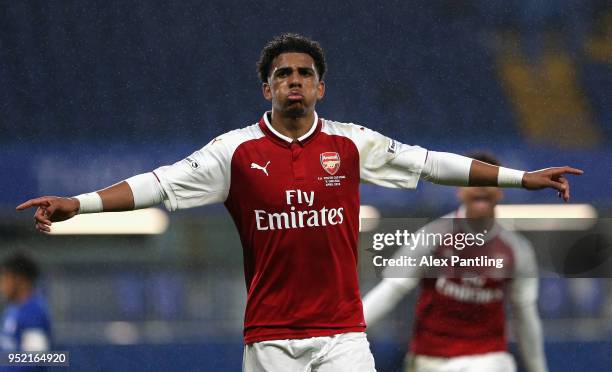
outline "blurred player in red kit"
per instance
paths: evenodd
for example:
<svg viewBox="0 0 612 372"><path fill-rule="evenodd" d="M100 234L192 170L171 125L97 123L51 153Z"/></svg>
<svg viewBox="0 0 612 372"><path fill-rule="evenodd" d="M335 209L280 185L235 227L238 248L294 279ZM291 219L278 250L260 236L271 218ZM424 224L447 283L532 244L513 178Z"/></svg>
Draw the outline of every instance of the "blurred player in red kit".
<svg viewBox="0 0 612 372"><path fill-rule="evenodd" d="M406 255L415 257L418 263L423 256L448 257L449 252L463 258L482 258L474 265L464 270L460 269L450 273L445 270L429 276L426 265L417 265L393 272L389 270L384 274L385 278L365 296L363 304L366 321L370 326L376 323L406 295L420 283L421 289L416 306L414 331L406 364L406 372L514 372L516 368L513 358L507 351L504 302L509 300L514 315L513 324L522 358L528 372L547 372L543 348L541 324L537 309L538 284L537 267L532 247L525 238L516 233L505 230L495 223L495 205L503 197L501 189L489 187L463 187L458 189L458 197L462 204L459 209L427 225L422 231L443 234L461 231L488 231L482 245L457 251L438 243L419 244L415 247L404 247L396 253L396 258ZM483 153L473 153L470 157L491 164L500 165L493 156ZM494 257L503 260L504 267L489 268L484 261Z"/></svg>
<svg viewBox="0 0 612 372"><path fill-rule="evenodd" d="M359 125L343 123L319 118L314 108L325 92L324 76L326 67L323 51L318 43L299 35L285 33L264 46L258 65L263 95L271 104L271 111L265 112L257 123L223 134L181 161L128 179L102 190L70 198L42 197L30 200L17 207L19 211L34 206L36 225L40 231L50 231L52 222L65 220L79 213L128 210L153 206L163 202L169 210L188 208L214 203L224 203L235 223L242 241L247 298L244 326L243 371L374 371L374 363L365 334L365 327L356 271L359 216L359 181L395 188L415 188L420 176L432 182L451 185L522 187L529 189L555 188L566 201L569 197L569 184L564 174L581 174L580 170L567 167L550 168L533 172L525 172L493 166L454 154L430 151L417 146L405 145Z"/></svg>

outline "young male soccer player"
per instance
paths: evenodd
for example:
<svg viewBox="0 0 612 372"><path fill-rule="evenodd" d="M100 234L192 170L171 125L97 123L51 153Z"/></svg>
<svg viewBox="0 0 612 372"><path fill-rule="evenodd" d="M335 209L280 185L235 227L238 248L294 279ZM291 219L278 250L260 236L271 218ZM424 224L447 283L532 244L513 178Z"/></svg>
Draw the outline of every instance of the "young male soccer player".
<svg viewBox="0 0 612 372"><path fill-rule="evenodd" d="M319 118L314 107L325 94L324 74L326 69L323 51L316 42L295 34L284 34L271 41L262 51L258 66L264 97L271 102L271 111L264 113L258 123L223 134L182 161L131 178L99 191L70 198L42 197L30 200L17 207L19 211L36 205L35 220L39 231L50 231L51 222L65 220L79 213L127 210L152 206L163 202L170 211L223 201L234 221L242 241L247 295L244 329L244 371L288 371L312 369L319 371L374 371L374 364L364 332L365 328L356 271L359 216L359 182L364 181L388 187L415 188L420 176L432 182L453 185L523 187L528 189L555 188L566 201L569 197L569 185L564 173L581 174L580 170L567 167L551 168L534 172L522 172L489 165L458 155L428 151L420 147L402 144L359 125L341 123Z"/></svg>
<svg viewBox="0 0 612 372"><path fill-rule="evenodd" d="M416 257L432 256L442 258L449 252L462 258L503 258L504 268L486 266L483 260L464 270L460 268L450 275L446 272L429 273L424 265L402 268L401 273L386 272L390 277L384 279L365 296L363 303L366 322L372 326L398 303L400 299L421 283L421 290L417 304L411 350L406 365L406 372L512 372L516 370L514 360L507 351L505 325L504 300L510 301L515 317L513 323L523 361L528 372L547 372L540 320L537 309L538 283L534 253L528 241L519 234L502 229L495 222L495 206L502 197L502 191L498 188L486 187L461 187L458 191L458 197L462 204L458 210L428 225L422 231L440 234L488 230L482 245L457 251L450 247L431 242L414 247L405 247L396 253L397 258L406 255ZM475 159L492 164L500 165L492 155L479 153L470 155Z"/></svg>
<svg viewBox="0 0 612 372"><path fill-rule="evenodd" d="M0 350L7 352L38 352L49 351L51 340L50 320L45 302L35 291L39 270L38 265L28 256L19 253L6 258L0 265L0 291L8 303L2 319L0 337ZM3 368L10 371L22 370L33 371L45 371L47 367L16 367L12 366Z"/></svg>

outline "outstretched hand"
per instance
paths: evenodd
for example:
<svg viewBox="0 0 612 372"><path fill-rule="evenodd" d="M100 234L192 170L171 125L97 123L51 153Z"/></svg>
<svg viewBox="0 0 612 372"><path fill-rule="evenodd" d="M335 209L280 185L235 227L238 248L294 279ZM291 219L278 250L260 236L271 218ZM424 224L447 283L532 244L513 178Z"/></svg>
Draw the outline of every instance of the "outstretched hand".
<svg viewBox="0 0 612 372"><path fill-rule="evenodd" d="M50 232L50 227L52 223L66 220L71 218L77 214L80 206L79 200L72 198L67 198L51 196L38 197L40 198L31 199L23 203L15 208L20 211L33 207L38 207L35 212L34 216L35 226L38 231L45 232Z"/></svg>
<svg viewBox="0 0 612 372"><path fill-rule="evenodd" d="M526 172L523 177L522 184L523 187L530 190L537 190L545 188L555 188L558 192L558 196L566 202L570 199L570 186L569 182L565 176L567 174L579 175L584 174L582 170L566 166L564 167L553 167L531 172Z"/></svg>

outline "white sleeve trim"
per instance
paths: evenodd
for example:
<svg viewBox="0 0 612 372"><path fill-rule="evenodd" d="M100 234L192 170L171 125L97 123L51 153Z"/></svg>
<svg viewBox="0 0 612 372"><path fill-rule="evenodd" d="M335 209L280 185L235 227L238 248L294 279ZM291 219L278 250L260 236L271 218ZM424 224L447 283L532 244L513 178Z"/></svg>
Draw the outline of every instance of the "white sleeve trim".
<svg viewBox="0 0 612 372"><path fill-rule="evenodd" d="M134 209L146 208L149 207L154 206L162 202L164 198L164 192L162 187L156 176L150 172L149 173L141 174L134 176L125 180L131 188L134 200Z"/></svg>
<svg viewBox="0 0 612 372"><path fill-rule="evenodd" d="M537 304L539 285L537 262L533 248L528 240L518 233L506 230L501 230L499 237L510 246L515 258L513 278L510 284L509 293L513 316L513 327L522 359L528 372L548 372L544 353L542 327L537 308Z"/></svg>
<svg viewBox="0 0 612 372"><path fill-rule="evenodd" d="M436 184L458 186L467 186L469 183L469 173L473 159L452 153L429 151L425 163L423 170L423 179Z"/></svg>
<svg viewBox="0 0 612 372"><path fill-rule="evenodd" d="M20 351L29 352L48 351L50 347L50 343L46 334L42 329L33 328L23 330L21 340L21 344Z"/></svg>
<svg viewBox="0 0 612 372"><path fill-rule="evenodd" d="M103 204L102 200L100 196L97 192L90 192L92 193L81 194L74 197L79 201L79 207L78 214L97 213L103 211Z"/></svg>
<svg viewBox="0 0 612 372"><path fill-rule="evenodd" d="M385 278L375 287L367 293L363 300L363 305L364 315L367 326L371 326L375 324L396 306L404 296L418 285L420 278Z"/></svg>
<svg viewBox="0 0 612 372"><path fill-rule="evenodd" d="M513 326L519 349L522 359L528 372L548 372L544 352L542 327L537 308L537 278L520 278L513 280L512 287L512 296L511 300L513 316ZM530 293L526 296L515 296L519 292ZM535 298L532 297L535 291Z"/></svg>
<svg viewBox="0 0 612 372"><path fill-rule="evenodd" d="M497 183L499 187L505 187L509 188L511 187L518 188L522 188L522 183L523 177L525 173L524 171L507 168L503 167L499 167L498 174Z"/></svg>

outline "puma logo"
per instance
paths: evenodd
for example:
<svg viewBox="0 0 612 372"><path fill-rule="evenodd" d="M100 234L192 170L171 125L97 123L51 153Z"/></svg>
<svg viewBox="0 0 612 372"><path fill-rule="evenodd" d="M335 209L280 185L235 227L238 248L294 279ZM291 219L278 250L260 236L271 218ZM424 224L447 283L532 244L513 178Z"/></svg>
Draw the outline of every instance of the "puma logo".
<svg viewBox="0 0 612 372"><path fill-rule="evenodd" d="M269 160L264 167L263 165L263 167L253 162L252 164L251 162L251 168L254 169L258 169L262 171L268 176L267 166L271 163L270 162Z"/></svg>

